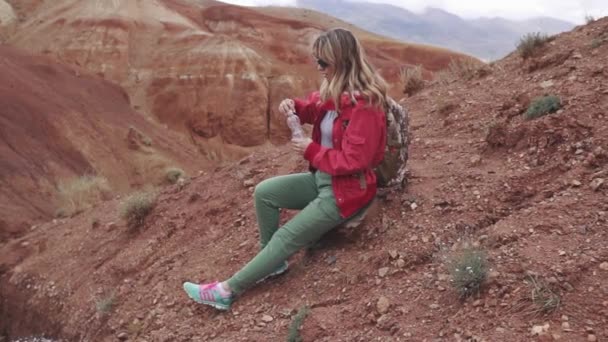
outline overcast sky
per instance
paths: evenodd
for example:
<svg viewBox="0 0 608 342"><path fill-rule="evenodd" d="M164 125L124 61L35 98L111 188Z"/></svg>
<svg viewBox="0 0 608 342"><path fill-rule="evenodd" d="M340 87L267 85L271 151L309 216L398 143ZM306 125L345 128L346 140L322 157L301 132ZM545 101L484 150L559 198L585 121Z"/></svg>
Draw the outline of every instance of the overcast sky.
<svg viewBox="0 0 608 342"><path fill-rule="evenodd" d="M367 2L388 3L399 6L418 12L429 6L443 9L466 18L473 18L483 16L498 16L513 19L520 19L538 16L551 16L579 24L584 22L586 14L598 18L608 15L608 0L514 0L498 1L476 0L367 0ZM251 6L276 5L294 5L296 0L219 0L225 2L242 5Z"/></svg>

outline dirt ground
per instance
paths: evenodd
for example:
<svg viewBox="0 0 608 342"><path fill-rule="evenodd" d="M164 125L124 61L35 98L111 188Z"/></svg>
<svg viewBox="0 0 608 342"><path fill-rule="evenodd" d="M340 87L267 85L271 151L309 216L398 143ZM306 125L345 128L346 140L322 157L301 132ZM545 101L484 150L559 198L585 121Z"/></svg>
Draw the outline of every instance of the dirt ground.
<svg viewBox="0 0 608 342"><path fill-rule="evenodd" d="M602 341L608 339L608 184L608 123L608 17L555 38L533 57L524 61L516 54L463 77L444 77L403 102L411 112L411 145L407 188L382 200L378 214L355 231L340 230L323 239L318 246L291 257L289 273L247 291L226 314L192 303L181 290L181 282L225 279L251 258L257 250L257 231L252 201L253 185L268 177L307 169L305 164L286 146L267 150L192 178L187 185L163 188L155 208L140 230L129 233L118 213L121 199L114 199L74 218L57 220L31 228L31 233L0 248L0 289L2 308L1 332L10 337L43 333L73 341L285 341L295 313L305 305L311 309L300 330L303 341ZM489 265L488 278L478 295L462 300L451 284L446 260L467 243L486 252ZM559 95L563 106L558 112L532 121L521 118L532 99L545 94ZM532 279L560 300L552 311L543 312Z"/></svg>

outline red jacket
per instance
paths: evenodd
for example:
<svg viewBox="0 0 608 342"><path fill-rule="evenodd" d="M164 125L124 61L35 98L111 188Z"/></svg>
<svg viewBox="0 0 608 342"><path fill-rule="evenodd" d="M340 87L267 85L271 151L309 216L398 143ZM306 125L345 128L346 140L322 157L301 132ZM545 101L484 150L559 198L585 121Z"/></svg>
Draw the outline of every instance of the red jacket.
<svg viewBox="0 0 608 342"><path fill-rule="evenodd" d="M361 96L356 97L357 103L353 104L348 96L343 96L340 112L334 122L332 134L333 145L331 149L321 146L321 136L320 125L327 111L336 109L332 99L321 104L319 92L314 92L306 100L294 99L296 112L302 123L308 123L313 124L312 141L304 153L305 159L309 161L311 171L320 170L332 176L332 185L338 207L343 218L351 216L372 200L376 193L376 176L372 169L382 161L384 155L386 139L386 117L383 111L369 105L366 99Z"/></svg>

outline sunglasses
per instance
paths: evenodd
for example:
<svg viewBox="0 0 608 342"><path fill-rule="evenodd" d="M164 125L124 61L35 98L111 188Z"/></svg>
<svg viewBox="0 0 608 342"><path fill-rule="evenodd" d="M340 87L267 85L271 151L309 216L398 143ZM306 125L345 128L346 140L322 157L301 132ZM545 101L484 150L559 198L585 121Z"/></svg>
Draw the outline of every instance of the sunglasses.
<svg viewBox="0 0 608 342"><path fill-rule="evenodd" d="M322 59L318 58L316 60L318 65L319 65L321 69L325 69L331 65Z"/></svg>

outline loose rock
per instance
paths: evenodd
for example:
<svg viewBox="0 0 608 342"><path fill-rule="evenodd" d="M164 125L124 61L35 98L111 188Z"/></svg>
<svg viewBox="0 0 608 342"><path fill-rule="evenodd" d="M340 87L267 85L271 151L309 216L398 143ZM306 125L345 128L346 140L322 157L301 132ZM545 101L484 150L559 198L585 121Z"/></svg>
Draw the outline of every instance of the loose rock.
<svg viewBox="0 0 608 342"><path fill-rule="evenodd" d="M390 305L388 298L381 296L378 300L376 307L377 307L377 311L381 314L384 314L388 312Z"/></svg>

